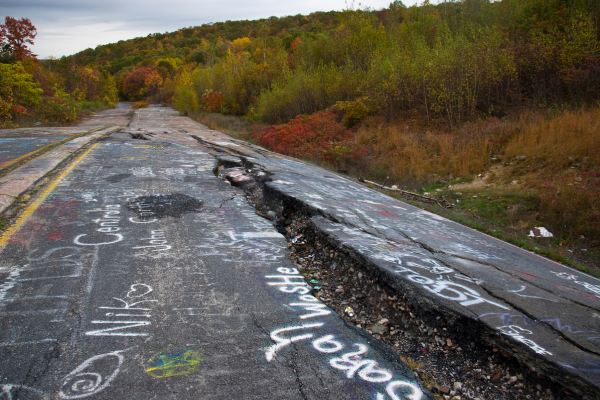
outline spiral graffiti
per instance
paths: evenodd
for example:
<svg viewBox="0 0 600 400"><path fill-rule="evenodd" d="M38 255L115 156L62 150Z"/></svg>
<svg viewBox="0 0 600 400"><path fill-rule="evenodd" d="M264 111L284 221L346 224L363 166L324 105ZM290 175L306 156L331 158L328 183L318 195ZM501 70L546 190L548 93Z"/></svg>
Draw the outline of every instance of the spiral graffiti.
<svg viewBox="0 0 600 400"><path fill-rule="evenodd" d="M82 398L93 395L105 389L118 374L125 357L119 354L127 350L121 350L92 357L85 361L65 377L58 396L63 399L75 399ZM111 374L104 377L99 373L94 371L107 371Z"/></svg>

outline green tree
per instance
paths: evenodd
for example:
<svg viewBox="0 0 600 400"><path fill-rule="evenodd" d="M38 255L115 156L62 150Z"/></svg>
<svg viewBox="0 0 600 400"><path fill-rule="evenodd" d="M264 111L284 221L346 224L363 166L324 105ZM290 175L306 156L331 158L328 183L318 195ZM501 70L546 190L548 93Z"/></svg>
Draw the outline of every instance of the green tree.
<svg viewBox="0 0 600 400"><path fill-rule="evenodd" d="M39 104L42 100L42 95L43 91L33 79L32 75L27 73L20 61L13 64L0 64L0 116L5 120L9 120L13 118L17 112L21 112L22 108L26 108Z"/></svg>

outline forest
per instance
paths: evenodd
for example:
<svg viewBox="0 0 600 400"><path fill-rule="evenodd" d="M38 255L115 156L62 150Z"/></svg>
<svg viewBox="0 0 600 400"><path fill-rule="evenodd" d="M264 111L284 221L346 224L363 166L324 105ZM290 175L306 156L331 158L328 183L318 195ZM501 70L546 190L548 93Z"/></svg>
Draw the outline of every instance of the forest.
<svg viewBox="0 0 600 400"><path fill-rule="evenodd" d="M263 19L212 23L103 45L58 59L39 60L9 39L9 17L0 32L0 126L5 128L38 124L65 124L76 120L81 114L123 101L166 104L217 129L238 126L229 132L279 152L322 164L336 170L427 192L472 179L486 172L488 187L496 181L519 182L520 205L513 217L518 221L529 218L528 224L540 221L566 231L569 237L600 236L600 41L600 2L596 0L473 0L429 2L408 7L398 0L383 9L357 8L351 3L344 10ZM506 203L496 210L482 208L482 213L506 216Z"/></svg>
<svg viewBox="0 0 600 400"><path fill-rule="evenodd" d="M398 0L381 10L347 8L339 12L323 12L254 21L230 21L186 28L170 33L154 33L147 36L89 49L68 57L39 61L30 55L10 51L10 46L3 46L2 58L4 82L19 80L31 82L44 98L85 100L112 103L118 98L134 101L173 102L182 113L203 110L245 116L256 123L282 124L296 117L335 107L345 126L352 127L369 115L377 115L393 120L417 116L427 121L442 122L450 131L475 118L487 115L502 117L512 108L542 104L559 107L592 104L600 98L600 68L598 26L600 4L593 0L466 0L406 7ZM5 120L18 120L13 107L34 105L38 97L30 90L24 90L2 108Z"/></svg>

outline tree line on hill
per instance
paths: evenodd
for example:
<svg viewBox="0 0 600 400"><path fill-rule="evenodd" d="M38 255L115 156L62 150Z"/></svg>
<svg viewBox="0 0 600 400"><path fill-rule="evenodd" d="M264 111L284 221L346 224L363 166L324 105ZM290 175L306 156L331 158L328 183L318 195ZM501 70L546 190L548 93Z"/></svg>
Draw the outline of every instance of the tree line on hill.
<svg viewBox="0 0 600 400"><path fill-rule="evenodd" d="M19 113L41 113L45 119L69 120L83 101L113 104L119 98L132 101L147 100L174 104L184 114L199 110L245 116L252 121L269 124L284 123L300 115L315 113L332 107L347 127L352 127L369 115L379 115L391 121L409 116L444 123L450 131L470 120L488 115L501 117L512 109L534 104L571 105L593 104L600 99L600 2L593 0L475 0L428 2L408 8L397 0L382 10L348 8L338 12L326 12L249 21L229 21L186 28L170 33L154 33L147 36L89 49L68 57L39 61L29 53L24 53L3 33L0 79L2 98L0 113L5 122L18 120ZM2 32L8 32L8 16Z"/></svg>

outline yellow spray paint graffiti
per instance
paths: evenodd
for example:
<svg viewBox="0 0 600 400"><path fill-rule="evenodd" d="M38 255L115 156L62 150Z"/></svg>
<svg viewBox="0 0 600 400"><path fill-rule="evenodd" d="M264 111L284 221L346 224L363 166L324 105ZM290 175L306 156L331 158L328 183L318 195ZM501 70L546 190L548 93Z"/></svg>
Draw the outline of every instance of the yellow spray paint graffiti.
<svg viewBox="0 0 600 400"><path fill-rule="evenodd" d="M120 157L120 160L125 161L143 161L147 160L147 157Z"/></svg>
<svg viewBox="0 0 600 400"><path fill-rule="evenodd" d="M145 150L151 151L151 149L164 149L165 147L166 146L158 145L135 145L137 146L133 146L133 148L140 149L147 149Z"/></svg>
<svg viewBox="0 0 600 400"><path fill-rule="evenodd" d="M145 372L154 377L159 378L190 374L196 370L201 365L201 358L197 353L189 349L168 348L154 355L148 362L146 366Z"/></svg>

